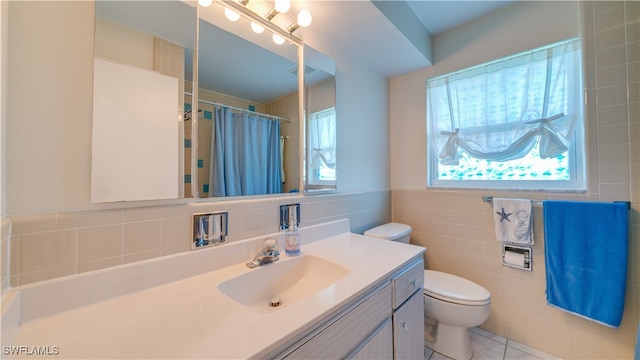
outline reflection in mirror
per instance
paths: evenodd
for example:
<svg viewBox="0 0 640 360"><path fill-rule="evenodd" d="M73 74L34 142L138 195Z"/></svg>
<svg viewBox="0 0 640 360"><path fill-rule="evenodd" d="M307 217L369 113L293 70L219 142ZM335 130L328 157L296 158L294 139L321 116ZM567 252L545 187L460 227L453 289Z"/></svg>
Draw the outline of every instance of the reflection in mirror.
<svg viewBox="0 0 640 360"><path fill-rule="evenodd" d="M308 192L326 190L337 190L336 164L336 103L335 62L312 48L305 46L304 50L305 70L305 96L306 132L304 178L304 190Z"/></svg>
<svg viewBox="0 0 640 360"><path fill-rule="evenodd" d="M287 43L280 45L273 44L268 29L261 34L251 32L249 20L243 17L233 23L224 16L224 7L216 2L209 7L200 7L198 59L198 85L197 140L190 143L197 143L197 155L194 148L185 150L185 171L189 174L192 156L197 156L197 175L191 175L191 184L185 184L185 194L191 193L191 187L197 189L197 197L212 197L275 194L299 191L299 157L297 53L297 45ZM185 132L188 140L194 121L186 121ZM186 109L195 108L188 93L185 98Z"/></svg>
<svg viewBox="0 0 640 360"><path fill-rule="evenodd" d="M183 136L181 123L184 104L183 98L185 79L192 76L185 73L185 55L190 53L195 47L197 10L195 1L96 1L95 42L95 52L96 62L108 64L107 68L96 65L95 71L106 71L101 78L97 72L95 79L107 79L112 90L105 91L104 82L94 81L94 111L93 158L92 171L103 167L95 161L99 159L112 166L112 170L106 169L102 174L110 177L103 187L93 186L99 183L96 173L92 173L92 200L95 191L114 191L115 185L120 181L124 195L111 201L141 200L182 197L183 182L182 163ZM144 191L157 183L166 183L170 189L167 195L145 195ZM97 154L104 138L117 144L103 147L112 150ZM160 85L149 83L158 79L168 95L158 96ZM97 120L112 128L97 132ZM107 110L95 101L106 97ZM137 121L138 126L121 126L115 129L112 124L130 124ZM124 146L119 140L130 139L131 146ZM119 96L123 100L116 103L111 95ZM150 116L151 112L162 107L166 109ZM116 73L121 76L119 82L114 81ZM113 158L117 153L122 153L123 158ZM153 106L162 101L164 106ZM133 159L133 164L122 164ZM160 123L158 113L164 120ZM152 148L151 153L143 152ZM107 136L109 130L113 136Z"/></svg>

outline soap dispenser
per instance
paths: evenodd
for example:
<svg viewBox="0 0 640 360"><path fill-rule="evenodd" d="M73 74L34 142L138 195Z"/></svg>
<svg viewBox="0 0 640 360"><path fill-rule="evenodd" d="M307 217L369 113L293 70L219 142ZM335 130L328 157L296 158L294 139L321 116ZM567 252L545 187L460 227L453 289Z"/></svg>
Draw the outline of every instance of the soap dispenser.
<svg viewBox="0 0 640 360"><path fill-rule="evenodd" d="M294 208L289 208L289 224L288 228L285 233L285 254L288 256L296 256L301 253L300 246L300 235L297 228L298 227L297 214Z"/></svg>

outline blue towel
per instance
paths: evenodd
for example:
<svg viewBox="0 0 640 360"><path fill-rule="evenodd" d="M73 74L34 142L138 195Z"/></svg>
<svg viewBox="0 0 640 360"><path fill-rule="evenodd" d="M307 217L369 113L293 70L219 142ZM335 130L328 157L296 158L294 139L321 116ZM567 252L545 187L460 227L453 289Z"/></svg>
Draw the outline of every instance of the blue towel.
<svg viewBox="0 0 640 360"><path fill-rule="evenodd" d="M624 304L627 268L628 218L628 210L626 203L572 202L554 201L545 201L543 207L545 243L545 255L548 304L585 318L616 329L621 323Z"/></svg>

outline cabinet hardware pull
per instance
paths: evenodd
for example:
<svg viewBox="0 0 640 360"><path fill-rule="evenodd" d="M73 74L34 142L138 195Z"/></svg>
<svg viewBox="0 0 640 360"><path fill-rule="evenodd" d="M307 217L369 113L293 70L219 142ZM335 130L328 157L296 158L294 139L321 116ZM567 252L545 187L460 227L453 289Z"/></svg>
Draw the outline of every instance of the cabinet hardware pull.
<svg viewBox="0 0 640 360"><path fill-rule="evenodd" d="M401 321L400 324L401 327L406 330L408 329L408 325L407 322L403 321Z"/></svg>

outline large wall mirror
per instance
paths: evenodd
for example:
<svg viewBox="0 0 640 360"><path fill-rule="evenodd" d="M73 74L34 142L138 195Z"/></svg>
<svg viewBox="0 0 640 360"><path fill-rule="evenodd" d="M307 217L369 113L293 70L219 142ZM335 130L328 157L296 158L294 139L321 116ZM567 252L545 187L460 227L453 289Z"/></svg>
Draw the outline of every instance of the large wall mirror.
<svg viewBox="0 0 640 360"><path fill-rule="evenodd" d="M197 189L197 197L213 197L276 194L300 191L299 131L298 54L298 45L287 42L279 45L274 43L268 30L258 33L253 31L249 19L241 17L232 22L225 14L225 6L215 1L210 7L200 7L198 59L198 94L197 141L190 140L192 144L197 143L197 154L194 148L185 155L197 156L197 174L191 174L191 184L185 184L186 188ZM187 135L191 133L192 121L185 123ZM185 102L194 103L189 96ZM195 104L192 113L195 117Z"/></svg>
<svg viewBox="0 0 640 360"><path fill-rule="evenodd" d="M306 144L311 140L304 128L324 129L313 134L313 139L325 138L328 133L335 138L335 63L318 52L305 46L304 111L306 120L299 119L298 66L299 45L292 43L274 44L267 29L260 35L251 30L250 21L243 17L231 22L225 15L223 6L217 2L206 8L187 1L96 1L96 58L106 57L115 62L146 69L178 79L179 85L174 118L178 128L172 149L176 154L178 163L174 172L164 176L172 178L173 186L178 188L177 195L163 198L239 196L274 194L335 188L335 148L328 149L325 142ZM332 112L333 116L332 131L327 132L327 122L313 120ZM145 197L141 195L117 200L148 200L162 197ZM244 179L237 176L241 172L256 176ZM144 136L155 134L156 128L148 128ZM140 162L139 167L145 171L148 165ZM135 178L127 174L129 182L135 182ZM196 23L199 40L196 45ZM192 95L197 94L197 106ZM247 143L260 147L246 147Z"/></svg>

